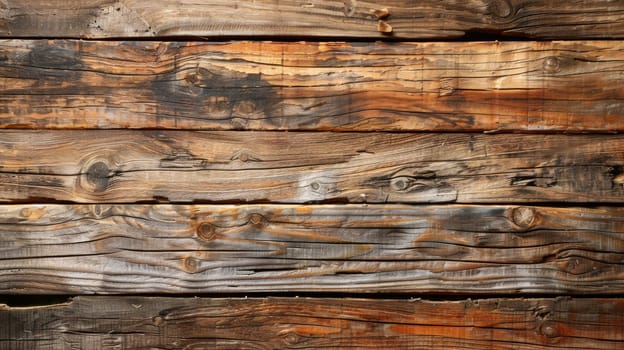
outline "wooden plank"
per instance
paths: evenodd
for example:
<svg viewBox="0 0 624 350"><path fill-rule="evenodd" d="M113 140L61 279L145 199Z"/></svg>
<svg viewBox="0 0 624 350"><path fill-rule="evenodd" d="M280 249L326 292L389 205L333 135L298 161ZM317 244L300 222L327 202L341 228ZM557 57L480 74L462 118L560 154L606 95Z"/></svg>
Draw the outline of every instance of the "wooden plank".
<svg viewBox="0 0 624 350"><path fill-rule="evenodd" d="M518 293L576 294L624 294L624 207L578 208L495 206L319 205L315 206L275 205L220 206L209 205L2 205L0 209L0 294L84 294L272 292L446 293L483 295Z"/></svg>
<svg viewBox="0 0 624 350"><path fill-rule="evenodd" d="M469 2L456 0L386 0L382 2L355 0L342 1L326 0L257 0L253 1L237 0L163 0L156 2L97 0L70 1L62 0L30 0L26 2L14 1L3 1L0 6L0 37L80 37L85 38L197 36L204 37L238 36L319 37L397 38L404 39L451 38L463 37L466 33L490 33L546 39L569 38L624 38L624 4L619 1L602 0L584 1L477 0Z"/></svg>
<svg viewBox="0 0 624 350"><path fill-rule="evenodd" d="M76 297L70 303L38 307L15 308L0 305L0 349L44 350L79 349L303 349L422 349L507 349L511 350L564 349L618 349L624 347L624 301L620 299L495 299L446 301L333 298L222 298Z"/></svg>
<svg viewBox="0 0 624 350"><path fill-rule="evenodd" d="M374 131L378 130L473 131L624 131L624 41L586 42L376 43L278 43L256 42L205 43L189 42L106 42L9 40L0 42L0 128L138 128Z"/></svg>
<svg viewBox="0 0 624 350"><path fill-rule="evenodd" d="M112 130L54 131L0 130L0 202L42 202L65 201L92 203L175 202L268 202L291 203L326 202L366 202L370 203L403 202L511 203L536 202L603 202L622 203L624 198L624 135L535 135L348 133L136 131Z"/></svg>

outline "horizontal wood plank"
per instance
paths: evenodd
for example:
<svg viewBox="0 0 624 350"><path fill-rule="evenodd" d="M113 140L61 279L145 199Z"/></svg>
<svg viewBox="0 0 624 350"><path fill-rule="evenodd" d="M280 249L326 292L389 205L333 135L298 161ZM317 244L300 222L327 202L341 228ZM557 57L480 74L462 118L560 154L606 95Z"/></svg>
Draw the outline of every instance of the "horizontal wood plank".
<svg viewBox="0 0 624 350"><path fill-rule="evenodd" d="M624 131L624 43L619 41L594 42L368 43L286 43L252 42L209 43L187 42L111 42L7 40L0 43L0 128L139 128L204 129L373 131L377 130L460 131Z"/></svg>
<svg viewBox="0 0 624 350"><path fill-rule="evenodd" d="M43 350L80 349L121 349L132 350L155 349L327 349L496 349L518 350L559 349L618 349L624 347L624 301L620 299L492 299L452 301L347 299L321 298L230 298L226 299L130 297L76 297L70 303L43 307L13 308L0 305L0 349Z"/></svg>
<svg viewBox="0 0 624 350"><path fill-rule="evenodd" d="M489 33L545 39L592 38L624 38L624 5L621 1L599 0L587 1L475 0L471 1L449 0L386 0L382 2L357 0L338 1L332 0L257 0L253 1L239 0L161 0L157 2L97 0L67 1L61 0L30 0L0 2L0 37L71 37L92 38L197 36L214 38L224 36L337 37L421 39L432 38L457 38L469 33Z"/></svg>
<svg viewBox="0 0 624 350"><path fill-rule="evenodd" d="M66 201L86 203L181 202L276 202L280 203L357 202L380 203L403 202L512 203L535 202L601 202L622 203L624 199L624 135L515 135L459 134L255 132L130 131L118 130L54 131L0 130L0 202L43 202Z"/></svg>
<svg viewBox="0 0 624 350"><path fill-rule="evenodd" d="M589 294L621 295L624 290L624 208L568 208L513 206L491 206L319 205L315 206L271 205L226 206L207 205L1 205L0 213L0 294L84 294L272 292L431 293L484 295L518 293L541 293L579 295Z"/></svg>

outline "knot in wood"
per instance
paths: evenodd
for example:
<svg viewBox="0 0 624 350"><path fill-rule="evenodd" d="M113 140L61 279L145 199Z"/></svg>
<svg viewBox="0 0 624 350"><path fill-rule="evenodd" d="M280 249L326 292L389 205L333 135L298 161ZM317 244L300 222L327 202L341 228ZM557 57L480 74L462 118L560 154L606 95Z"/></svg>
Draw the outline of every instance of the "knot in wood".
<svg viewBox="0 0 624 350"><path fill-rule="evenodd" d="M252 101L240 101L235 104L233 110L236 113L238 113L242 115L247 115L253 113L257 108L256 104Z"/></svg>
<svg viewBox="0 0 624 350"><path fill-rule="evenodd" d="M579 275L595 271L599 268L588 260L583 258L568 258L561 269L570 274Z"/></svg>
<svg viewBox="0 0 624 350"><path fill-rule="evenodd" d="M310 184L310 188L314 191L317 192L319 191L321 187L319 183L317 182L313 182Z"/></svg>
<svg viewBox="0 0 624 350"><path fill-rule="evenodd" d="M514 224L523 229L529 228L534 224L536 213L533 208L523 207L517 207L512 210L511 214L511 218Z"/></svg>
<svg viewBox="0 0 624 350"><path fill-rule="evenodd" d="M190 273L195 273L199 270L200 262L195 258L191 256L190 256L183 259L183 267L185 272Z"/></svg>
<svg viewBox="0 0 624 350"><path fill-rule="evenodd" d="M377 24L377 30L383 34L387 34L388 35L392 33L393 31L393 29L391 25L385 21L381 20L379 20Z"/></svg>
<svg viewBox="0 0 624 350"><path fill-rule="evenodd" d="M253 225L259 225L263 224L266 220L266 219L263 215L256 213L252 213L249 220Z"/></svg>
<svg viewBox="0 0 624 350"><path fill-rule="evenodd" d="M622 167L618 166L619 167L610 167L609 170L608 174L611 178L612 176L612 181L614 185L624 185L624 173Z"/></svg>
<svg viewBox="0 0 624 350"><path fill-rule="evenodd" d="M155 326L160 326L164 322L163 317L159 316L156 316L152 318L152 321Z"/></svg>
<svg viewBox="0 0 624 350"><path fill-rule="evenodd" d="M242 130L247 128L249 123L250 122L246 119L237 117L232 117L230 121L230 123L235 130Z"/></svg>
<svg viewBox="0 0 624 350"><path fill-rule="evenodd" d="M201 239L205 241L212 241L216 236L216 231L214 225L210 224L211 223L204 222L199 225L197 229L197 236Z"/></svg>
<svg viewBox="0 0 624 350"><path fill-rule="evenodd" d="M93 206L93 212L94 216L99 218L102 214L103 211L101 205L97 204Z"/></svg>
<svg viewBox="0 0 624 350"><path fill-rule="evenodd" d="M295 345L301 341L300 337L297 333L290 331L292 332L286 332L282 334L281 335L283 340L285 344L290 345Z"/></svg>
<svg viewBox="0 0 624 350"><path fill-rule="evenodd" d="M112 208L111 206L99 204L97 204L92 207L92 212L95 218L102 218L108 215L110 212Z"/></svg>
<svg viewBox="0 0 624 350"><path fill-rule="evenodd" d="M233 160L237 160L241 162L250 162L261 161L261 159L252 152L248 150L243 149L234 154L231 159Z"/></svg>
<svg viewBox="0 0 624 350"><path fill-rule="evenodd" d="M557 328L550 322L543 324L541 328L541 333L545 336L551 338L557 337L559 335L558 332Z"/></svg>
<svg viewBox="0 0 624 350"><path fill-rule="evenodd" d="M393 179L392 179L390 183L392 189L396 191L404 191L408 189L410 185L411 180L405 177L398 177Z"/></svg>
<svg viewBox="0 0 624 350"><path fill-rule="evenodd" d="M357 0L348 0L344 1L344 7L343 12L346 17L350 17L354 15L356 11L357 4Z"/></svg>
<svg viewBox="0 0 624 350"><path fill-rule="evenodd" d="M373 9L369 10L369 14L370 13L377 19L383 19L387 18L390 14L388 9L386 8L382 8L380 9Z"/></svg>
<svg viewBox="0 0 624 350"><path fill-rule="evenodd" d="M184 79L188 84L192 85L196 85L200 84L201 81L199 77L196 73L192 73L185 76Z"/></svg>
<svg viewBox="0 0 624 350"><path fill-rule="evenodd" d="M547 74L552 74L556 73L560 71L561 62L559 58L554 56L550 56L545 59L543 65L544 72L549 73Z"/></svg>
<svg viewBox="0 0 624 350"><path fill-rule="evenodd" d="M508 17L512 14L513 10L512 5L506 0L490 0L487 5L488 12L494 16L500 18L504 18Z"/></svg>
<svg viewBox="0 0 624 350"><path fill-rule="evenodd" d="M189 74L184 78L187 83L196 87L205 88L209 86L209 83L214 74L207 69L202 67L198 67L194 72Z"/></svg>
<svg viewBox="0 0 624 350"><path fill-rule="evenodd" d="M109 180L109 174L110 170L106 163L101 161L93 164L87 169L86 174L86 178L88 183L93 186L94 190L98 192L105 190L107 188Z"/></svg>

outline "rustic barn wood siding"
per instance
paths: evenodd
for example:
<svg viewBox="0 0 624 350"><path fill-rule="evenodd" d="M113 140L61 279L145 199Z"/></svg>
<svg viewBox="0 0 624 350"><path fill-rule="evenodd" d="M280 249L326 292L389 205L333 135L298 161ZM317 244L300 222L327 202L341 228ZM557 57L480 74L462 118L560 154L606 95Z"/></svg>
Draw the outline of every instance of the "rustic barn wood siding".
<svg viewBox="0 0 624 350"><path fill-rule="evenodd" d="M417 299L390 300L341 298L230 298L226 299L125 297L78 297L66 304L25 308L0 308L0 349L310 349L344 348L371 349L527 349L620 349L624 338L623 332L612 332L614 325L624 324L624 302L620 299L479 299L463 301L429 301Z"/></svg>
<svg viewBox="0 0 624 350"><path fill-rule="evenodd" d="M7 37L74 37L91 38L196 36L212 38L225 36L304 37L321 37L383 39L391 38L408 39L457 38L469 33L492 33L501 35L542 39L611 38L624 36L624 2L609 0L563 0L545 1L523 0L389 0L379 1L347 0L192 0L161 0L152 2L129 0L32 0L26 1L4 0L0 6L0 35Z"/></svg>
<svg viewBox="0 0 624 350"><path fill-rule="evenodd" d="M624 11L622 1L437 0L339 1L328 0L62 1L0 1L0 350L131 349L619 349L624 348L624 139Z"/></svg>
<svg viewBox="0 0 624 350"><path fill-rule="evenodd" d="M0 42L0 70L5 87L0 98L0 128L134 128L369 131L528 131L607 132L624 130L624 89L624 43L617 41L530 42L339 43L204 42L101 42L53 40L11 40Z"/></svg>
<svg viewBox="0 0 624 350"><path fill-rule="evenodd" d="M3 202L46 201L66 201L86 203L182 202L262 202L300 203L333 201L367 203L410 202L507 203L563 201L567 202L616 203L624 201L624 135L578 135L436 134L259 132L149 131L92 130L86 131L34 131L0 130L0 151L4 156L0 171L0 195Z"/></svg>
<svg viewBox="0 0 624 350"><path fill-rule="evenodd" d="M569 295L598 294L624 294L624 208L567 208L523 206L440 205L436 206L379 205L46 205L0 206L0 233L5 241L0 262L0 293L53 294L117 293L290 292L334 292L435 293L476 295L491 294L536 293Z"/></svg>

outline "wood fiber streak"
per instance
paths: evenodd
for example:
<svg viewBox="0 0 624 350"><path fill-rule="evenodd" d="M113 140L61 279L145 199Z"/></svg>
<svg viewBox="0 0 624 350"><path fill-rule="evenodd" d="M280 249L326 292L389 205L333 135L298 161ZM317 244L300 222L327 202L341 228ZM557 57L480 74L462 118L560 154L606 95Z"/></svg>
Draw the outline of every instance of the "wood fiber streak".
<svg viewBox="0 0 624 350"><path fill-rule="evenodd" d="M285 298L214 299L194 298L184 299L144 297L76 297L70 303L43 307L15 308L0 305L0 322L9 326L0 328L0 350L122 349L131 350L158 349L362 349L491 349L524 350L553 349L618 349L624 346L624 302L620 299L497 299L454 301L394 300L381 299Z"/></svg>
<svg viewBox="0 0 624 350"><path fill-rule="evenodd" d="M253 1L239 0L164 0L153 2L130 0L35 0L25 1L5 0L0 3L0 37L68 37L95 38L192 36L213 38L225 36L298 37L340 37L388 39L411 39L456 38L475 33L492 33L501 35L545 39L624 38L624 5L621 1L597 0L542 1L522 0L396 0L374 1L352 0L341 1L329 0L257 0Z"/></svg>
<svg viewBox="0 0 624 350"><path fill-rule="evenodd" d="M510 203L535 202L621 203L624 199L624 135L538 135L438 134L249 132L129 131L120 130L54 131L0 130L0 202L43 202L66 201L86 203L180 202L270 202L285 203L356 202L381 203L404 202Z"/></svg>
<svg viewBox="0 0 624 350"><path fill-rule="evenodd" d="M624 208L568 208L509 206L318 205L314 206L274 205L226 206L222 205L4 205L0 207L0 294L84 294L273 292L430 293L477 295L524 293L621 295L624 291Z"/></svg>
<svg viewBox="0 0 624 350"><path fill-rule="evenodd" d="M569 132L606 131L624 131L624 45L621 41L433 43L279 43L257 42L204 43L192 42L108 42L24 40L0 40L0 128L142 128L247 130L426 131L564 131Z"/></svg>

